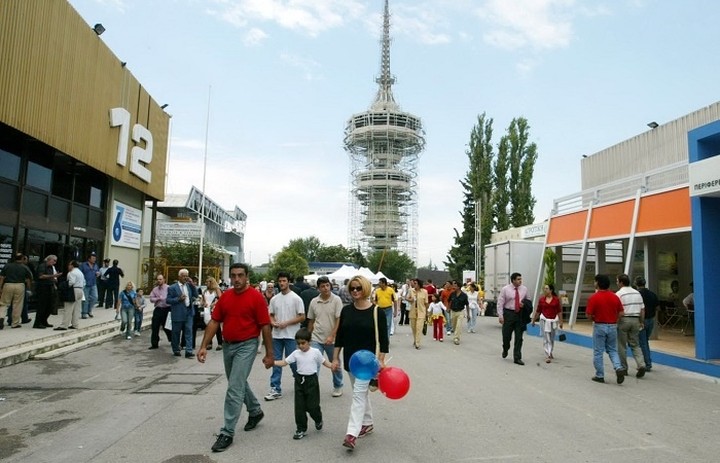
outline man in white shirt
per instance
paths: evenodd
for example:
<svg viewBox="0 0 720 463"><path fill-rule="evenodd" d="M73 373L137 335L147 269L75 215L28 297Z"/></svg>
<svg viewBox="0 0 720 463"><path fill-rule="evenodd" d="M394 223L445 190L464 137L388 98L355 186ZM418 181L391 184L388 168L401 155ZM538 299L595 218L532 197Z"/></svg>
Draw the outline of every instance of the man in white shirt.
<svg viewBox="0 0 720 463"><path fill-rule="evenodd" d="M280 292L270 300L269 309L272 328L273 355L275 360L282 360L298 348L294 336L300 328L300 324L305 320L304 304L300 296L290 289L290 275L286 272L279 272L277 276L277 282ZM282 367L274 366L270 380L270 392L263 398L268 402L282 397L281 379L282 375ZM296 373L296 365L290 364L294 377Z"/></svg>
<svg viewBox="0 0 720 463"><path fill-rule="evenodd" d="M642 295L636 290L630 286L630 280L628 275L624 274L620 274L617 278L617 284L620 289L616 293L622 303L624 310L624 314L618 321L617 331L618 333L617 339L618 353L623 367L626 371L628 367L627 360L627 348L630 344L633 356L636 362L637 369L636 378L642 378L646 373L644 358L639 343L639 331L643 328L645 311Z"/></svg>

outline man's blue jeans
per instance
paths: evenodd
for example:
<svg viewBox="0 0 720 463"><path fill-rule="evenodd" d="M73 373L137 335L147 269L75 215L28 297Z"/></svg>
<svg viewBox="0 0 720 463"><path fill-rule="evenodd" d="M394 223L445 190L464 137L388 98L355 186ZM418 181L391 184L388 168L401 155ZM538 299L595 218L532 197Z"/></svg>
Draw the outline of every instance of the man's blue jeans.
<svg viewBox="0 0 720 463"><path fill-rule="evenodd" d="M393 309L391 306L390 308L386 308L382 309L385 315L387 328L388 339L390 339L392 329L393 325Z"/></svg>
<svg viewBox="0 0 720 463"><path fill-rule="evenodd" d="M274 360L283 360L295 350L298 348L294 338L272 338ZM281 385L282 371L282 367L273 366L273 369L270 380L270 387L280 393L282 392ZM296 364L293 362L290 366L294 377L296 373Z"/></svg>
<svg viewBox="0 0 720 463"><path fill-rule="evenodd" d="M652 332L654 328L654 319L644 319L644 329L639 331L639 343L643 354L645 366L646 369L652 369L652 364L651 353L649 345L649 340L651 336Z"/></svg>
<svg viewBox="0 0 720 463"><path fill-rule="evenodd" d="M325 344L315 341L311 341L311 347L315 348L325 353L327 357L329 362L333 361L334 348L334 344ZM338 368L338 370L332 373L333 385L334 388L343 388L343 379L342 368ZM319 372L322 365L321 364L318 369Z"/></svg>
<svg viewBox="0 0 720 463"><path fill-rule="evenodd" d="M228 384L224 404L224 424L219 433L232 437L244 403L250 416L258 415L261 411L261 406L249 385L247 381L257 354L258 344L257 337L243 342L233 343L225 342L222 349L224 366Z"/></svg>
<svg viewBox="0 0 720 463"><path fill-rule="evenodd" d="M593 362L596 372L595 376L599 378L604 378L603 353L607 352L613 366L616 371L622 369L622 365L617 350L617 324L609 324L593 323Z"/></svg>
<svg viewBox="0 0 720 463"><path fill-rule="evenodd" d="M185 347L186 353L193 353L193 316L188 315L185 321L178 321L172 320L172 339L171 343L173 352L180 352L181 348L180 343L180 334L184 327Z"/></svg>
<svg viewBox="0 0 720 463"><path fill-rule="evenodd" d="M95 285L89 286L87 285L83 288L85 299L82 303L82 308L81 313L84 317L92 313L92 309L96 306L98 298L97 286Z"/></svg>

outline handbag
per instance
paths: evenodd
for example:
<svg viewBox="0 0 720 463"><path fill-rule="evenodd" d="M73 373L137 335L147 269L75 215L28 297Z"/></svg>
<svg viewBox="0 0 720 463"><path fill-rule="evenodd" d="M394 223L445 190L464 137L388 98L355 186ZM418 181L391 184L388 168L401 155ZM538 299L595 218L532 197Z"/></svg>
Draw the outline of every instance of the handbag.
<svg viewBox="0 0 720 463"><path fill-rule="evenodd" d="M566 334L561 332L558 337L558 340L562 342L566 341L567 337Z"/></svg>
<svg viewBox="0 0 720 463"><path fill-rule="evenodd" d="M378 356L380 351L379 339L378 322L377 324L378 317L377 313L378 309L376 305L373 308L374 328L375 332L376 348L376 352L375 350L376 357ZM371 379L368 388L370 392L375 392L378 388L378 380L376 376L375 378Z"/></svg>
<svg viewBox="0 0 720 463"><path fill-rule="evenodd" d="M168 312L168 314L165 325L164 324L164 329L171 331L172 331L172 325L171 312Z"/></svg>
<svg viewBox="0 0 720 463"><path fill-rule="evenodd" d="M422 334L425 335L427 334L428 326L427 318L426 318L423 325L422 330Z"/></svg>

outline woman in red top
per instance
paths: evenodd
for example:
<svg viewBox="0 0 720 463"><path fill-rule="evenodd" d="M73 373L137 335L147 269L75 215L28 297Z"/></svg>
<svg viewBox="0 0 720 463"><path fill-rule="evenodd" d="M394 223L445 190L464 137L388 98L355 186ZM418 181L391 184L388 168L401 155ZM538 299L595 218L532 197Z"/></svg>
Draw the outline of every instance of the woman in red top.
<svg viewBox="0 0 720 463"><path fill-rule="evenodd" d="M544 286L542 295L539 300L538 305L533 317L532 323L533 327L539 318L541 322L540 326L543 336L543 345L546 356L546 363L550 363L554 357L553 356L554 341L557 328L563 328L562 313L562 308L558 297L555 291L554 285L549 284Z"/></svg>

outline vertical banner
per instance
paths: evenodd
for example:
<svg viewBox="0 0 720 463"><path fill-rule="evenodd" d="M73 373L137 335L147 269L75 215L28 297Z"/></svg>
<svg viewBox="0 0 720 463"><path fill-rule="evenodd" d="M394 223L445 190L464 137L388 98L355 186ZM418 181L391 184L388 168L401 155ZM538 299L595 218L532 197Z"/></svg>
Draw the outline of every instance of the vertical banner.
<svg viewBox="0 0 720 463"><path fill-rule="evenodd" d="M136 249L140 249L141 243L141 235L142 211L114 200L113 203L113 220L111 245Z"/></svg>

